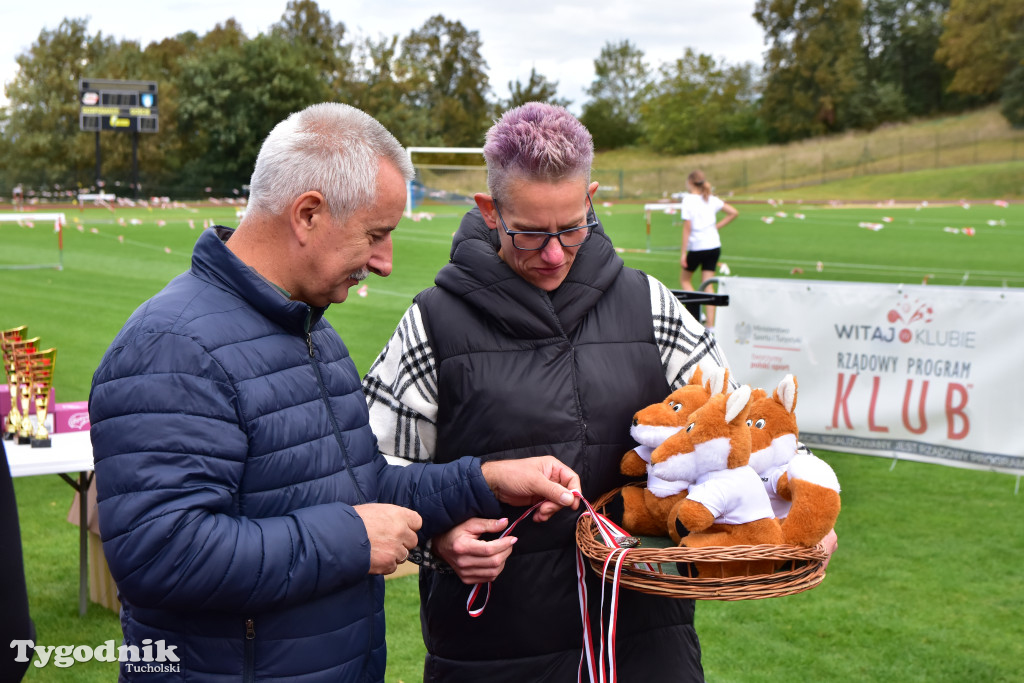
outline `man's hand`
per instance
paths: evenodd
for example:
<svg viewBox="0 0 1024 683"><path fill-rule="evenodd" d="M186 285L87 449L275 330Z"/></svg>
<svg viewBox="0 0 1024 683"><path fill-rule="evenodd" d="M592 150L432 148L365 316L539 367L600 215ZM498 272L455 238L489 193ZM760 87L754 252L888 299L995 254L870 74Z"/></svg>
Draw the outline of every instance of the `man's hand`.
<svg viewBox="0 0 1024 683"><path fill-rule="evenodd" d="M375 503L354 506L355 511L363 520L371 546L370 574L385 575L395 572L398 566L408 558L409 551L419 543L416 532L422 525L422 520L418 512L396 505Z"/></svg>
<svg viewBox="0 0 1024 683"><path fill-rule="evenodd" d="M504 518L499 520L472 518L433 538L432 550L449 564L464 583L471 585L491 582L499 575L517 539L510 535L491 541L480 540L482 534L498 534L508 526L508 519Z"/></svg>
<svg viewBox="0 0 1024 683"><path fill-rule="evenodd" d="M570 506L575 510L578 506L578 499L572 494L572 490L580 490L580 477L570 468L553 456L540 456L522 459L485 462L481 468L485 479L498 500L514 506L528 506L540 501L544 501L532 518L536 521L545 521L563 507Z"/></svg>

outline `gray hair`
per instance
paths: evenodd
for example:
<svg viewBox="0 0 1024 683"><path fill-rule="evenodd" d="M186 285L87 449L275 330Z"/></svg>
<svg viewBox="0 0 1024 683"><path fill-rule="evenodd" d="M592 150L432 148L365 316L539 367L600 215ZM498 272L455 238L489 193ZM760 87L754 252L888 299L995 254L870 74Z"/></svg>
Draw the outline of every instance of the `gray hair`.
<svg viewBox="0 0 1024 683"><path fill-rule="evenodd" d="M370 205L377 200L377 177L381 158L390 161L400 171L407 182L413 178L414 170L406 152L396 138L371 116L351 106L339 103L322 103L313 105L292 114L273 128L260 149L250 183L249 209L256 213L280 214L303 192L317 191L324 195L332 217L338 220L345 220L355 211Z"/></svg>

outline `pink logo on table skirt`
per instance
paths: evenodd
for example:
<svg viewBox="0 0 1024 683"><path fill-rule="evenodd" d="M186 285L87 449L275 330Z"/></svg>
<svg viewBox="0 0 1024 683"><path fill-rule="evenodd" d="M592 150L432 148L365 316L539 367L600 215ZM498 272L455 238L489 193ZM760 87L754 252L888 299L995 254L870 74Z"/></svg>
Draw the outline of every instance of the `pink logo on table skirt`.
<svg viewBox="0 0 1024 683"><path fill-rule="evenodd" d="M85 400L80 402L58 403L54 409L54 415L55 433L62 433L74 431L87 431L91 428L88 410L88 404Z"/></svg>
<svg viewBox="0 0 1024 683"><path fill-rule="evenodd" d="M90 421L88 412L81 413L73 413L68 419L68 424L69 430L73 431L86 430L90 428Z"/></svg>

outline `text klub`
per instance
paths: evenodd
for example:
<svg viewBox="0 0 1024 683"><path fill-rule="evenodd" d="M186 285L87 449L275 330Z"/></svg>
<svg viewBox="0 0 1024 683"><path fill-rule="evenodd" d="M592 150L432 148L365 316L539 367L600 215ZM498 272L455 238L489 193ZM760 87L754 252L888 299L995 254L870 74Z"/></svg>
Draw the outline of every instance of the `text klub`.
<svg viewBox="0 0 1024 683"><path fill-rule="evenodd" d="M855 429L853 416L864 416L869 431L883 433L890 432L890 426L880 419L879 415L891 415L891 411L878 410L880 402L890 406L893 399L900 401L900 418L904 429L913 434L922 434L929 430L928 409L936 401L942 401L942 410L940 414L944 419L947 439L960 440L968 436L971 425L967 410L970 385L953 382L944 383L910 378L900 387L896 378L887 378L883 383L883 378L877 375L849 374L840 372L837 376L835 397L830 429Z"/></svg>

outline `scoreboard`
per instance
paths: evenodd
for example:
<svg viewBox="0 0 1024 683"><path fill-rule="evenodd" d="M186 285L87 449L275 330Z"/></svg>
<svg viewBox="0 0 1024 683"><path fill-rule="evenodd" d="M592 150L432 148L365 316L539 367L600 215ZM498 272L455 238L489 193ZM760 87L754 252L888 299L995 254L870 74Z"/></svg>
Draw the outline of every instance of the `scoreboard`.
<svg viewBox="0 0 1024 683"><path fill-rule="evenodd" d="M158 90L156 81L133 81L102 79L80 79L79 97L80 113L80 130L85 132L112 131L154 133L158 132Z"/></svg>

